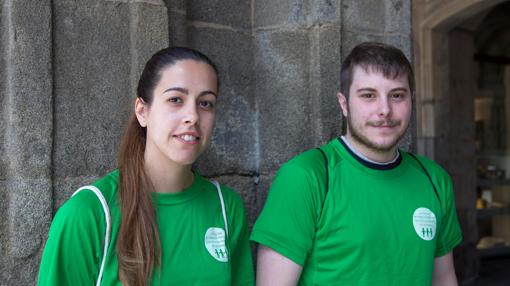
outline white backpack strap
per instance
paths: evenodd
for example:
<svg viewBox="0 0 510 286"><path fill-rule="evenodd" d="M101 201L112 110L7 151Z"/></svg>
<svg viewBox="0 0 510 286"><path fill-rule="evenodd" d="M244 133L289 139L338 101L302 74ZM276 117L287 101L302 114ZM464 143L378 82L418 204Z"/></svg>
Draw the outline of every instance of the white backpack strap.
<svg viewBox="0 0 510 286"><path fill-rule="evenodd" d="M83 190L89 190L93 192L98 198L102 205L105 217L106 223L106 230L105 234L104 245L103 256L97 281L96 285L99 286L101 282L105 263L107 252L109 245L110 236L111 228L111 221L109 209L106 200L100 190L94 186L90 185L86 186L80 188L74 192L72 196L76 195L79 192Z"/></svg>
<svg viewBox="0 0 510 286"><path fill-rule="evenodd" d="M220 185L217 181L213 180L211 182L215 185L217 190L221 205L225 228L227 240L229 237L229 231L225 205Z"/></svg>

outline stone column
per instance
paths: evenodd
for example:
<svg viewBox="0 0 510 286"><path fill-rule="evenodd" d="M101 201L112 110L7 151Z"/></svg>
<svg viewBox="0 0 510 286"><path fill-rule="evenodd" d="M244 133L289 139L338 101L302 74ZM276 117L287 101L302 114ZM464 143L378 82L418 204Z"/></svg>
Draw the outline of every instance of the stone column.
<svg viewBox="0 0 510 286"><path fill-rule="evenodd" d="M90 0L86 1L62 1L54 1L54 58L55 118L53 158L55 208L59 207L77 187L91 182L114 168L118 143L128 116L133 109L137 82L144 64L153 52L168 45L168 28L166 7L162 1L121 1Z"/></svg>
<svg viewBox="0 0 510 286"><path fill-rule="evenodd" d="M1 28L0 32L2 57L0 64L0 78L2 109L0 152L0 215L2 219L0 223L0 285L33 285L38 269L38 258L44 242L52 213L52 162L51 153L53 141L52 57L51 1L31 0L33 1L1 1Z"/></svg>
<svg viewBox="0 0 510 286"><path fill-rule="evenodd" d="M263 205L269 187L275 173L282 164L304 150L319 146L340 133L341 116L336 97L339 87L339 76L341 41L341 1L312 2L304 1L255 1L253 9L253 23L255 82L254 86L258 112L257 116L259 138L261 185L257 195L259 208Z"/></svg>
<svg viewBox="0 0 510 286"><path fill-rule="evenodd" d="M347 55L354 46L365 41L375 41L382 42L396 46L402 50L411 63L413 62L411 24L411 1L396 1L342 0L342 22L343 26L342 33L342 56ZM407 133L401 143L401 147L408 150L413 147L413 136L415 133L415 116L413 115L411 125Z"/></svg>
<svg viewBox="0 0 510 286"><path fill-rule="evenodd" d="M0 77L2 116L0 127L0 213L3 219L0 223L0 285L31 285L35 283L41 253L53 213L70 195L78 186L90 183L113 167L118 141L128 114L133 109L134 91L139 74L144 63L153 52L168 45L168 25L166 8L161 0L77 1L2 1L0 36L1 40Z"/></svg>

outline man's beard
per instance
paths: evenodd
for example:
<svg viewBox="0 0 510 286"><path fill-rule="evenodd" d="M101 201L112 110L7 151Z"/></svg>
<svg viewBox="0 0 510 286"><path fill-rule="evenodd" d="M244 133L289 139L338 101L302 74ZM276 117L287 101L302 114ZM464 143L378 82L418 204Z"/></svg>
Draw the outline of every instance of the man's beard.
<svg viewBox="0 0 510 286"><path fill-rule="evenodd" d="M404 129L402 133L398 135L398 137L392 142L383 145L377 144L369 139L369 138L360 132L358 132L358 129L353 127L350 116L346 116L347 124L347 129L353 139L359 143L372 150L378 153L386 153L392 150L400 141L405 135L408 126ZM400 121L379 121L373 122L365 123L365 126L379 126L383 124L388 124L392 126L399 126L403 123Z"/></svg>

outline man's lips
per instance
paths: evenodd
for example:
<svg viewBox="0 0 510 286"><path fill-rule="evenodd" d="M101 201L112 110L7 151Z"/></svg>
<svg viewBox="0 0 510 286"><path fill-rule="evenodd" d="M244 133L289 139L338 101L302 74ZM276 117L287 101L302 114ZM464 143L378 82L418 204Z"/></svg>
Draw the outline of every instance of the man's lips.
<svg viewBox="0 0 510 286"><path fill-rule="evenodd" d="M392 121L388 122L369 122L368 125L372 127L383 128L392 128L396 127L400 125L400 122L396 121Z"/></svg>

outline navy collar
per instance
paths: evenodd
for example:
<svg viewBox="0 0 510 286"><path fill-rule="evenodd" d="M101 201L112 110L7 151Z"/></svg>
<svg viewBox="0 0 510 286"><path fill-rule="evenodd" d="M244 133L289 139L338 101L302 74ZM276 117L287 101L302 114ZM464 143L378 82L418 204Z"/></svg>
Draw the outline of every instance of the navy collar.
<svg viewBox="0 0 510 286"><path fill-rule="evenodd" d="M344 142L341 137L338 137L338 141L343 145L350 155L363 165L369 168L377 170L390 170L395 168L400 165L400 164L402 160L402 155L399 150L397 150L398 154L397 153L397 158L391 162L387 164L380 164L373 162L368 161L361 157L353 150L352 150L350 146Z"/></svg>

